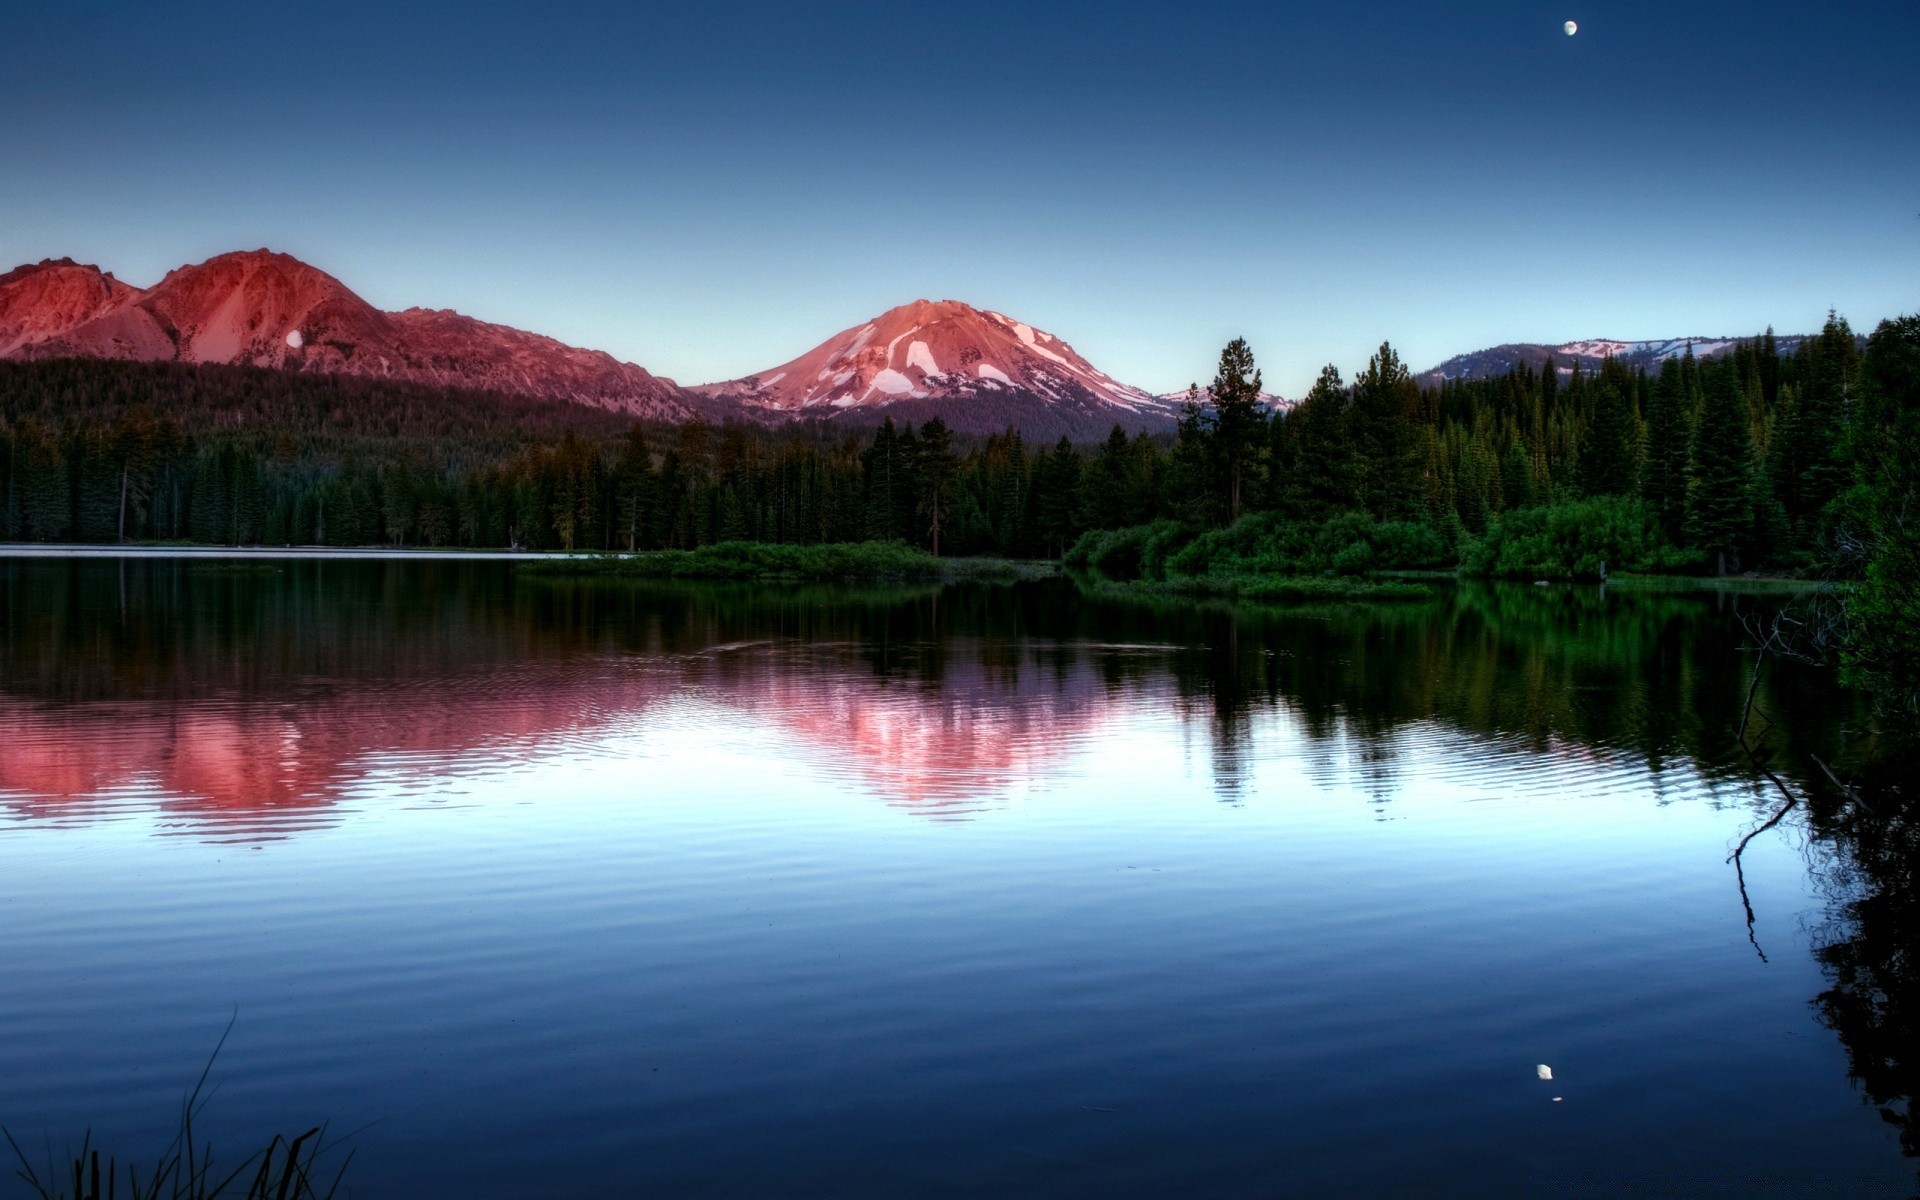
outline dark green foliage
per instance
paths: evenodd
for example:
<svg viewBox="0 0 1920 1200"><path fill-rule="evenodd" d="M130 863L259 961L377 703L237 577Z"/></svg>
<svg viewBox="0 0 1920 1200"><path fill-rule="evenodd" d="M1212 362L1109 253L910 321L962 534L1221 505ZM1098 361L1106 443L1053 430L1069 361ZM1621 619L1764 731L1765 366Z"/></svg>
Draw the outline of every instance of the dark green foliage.
<svg viewBox="0 0 1920 1200"><path fill-rule="evenodd" d="M1348 429L1358 458L1359 503L1381 521L1421 516L1423 489L1421 477L1422 467L1416 435L1416 423L1425 410L1420 391L1390 345L1383 343L1353 387Z"/></svg>
<svg viewBox="0 0 1920 1200"><path fill-rule="evenodd" d="M1718 574L1738 569L1741 554L1750 543L1754 528L1752 443L1748 412L1731 371L1709 372L1690 453L1685 535L1689 543L1704 552Z"/></svg>
<svg viewBox="0 0 1920 1200"><path fill-rule="evenodd" d="M1654 509L1642 500L1618 497L1598 497L1587 500L1510 512L1491 525L1486 535L1468 546L1462 556L1462 572L1475 576L1520 579L1601 579L1613 572L1685 572L1699 569L1699 555L1674 548L1665 537Z"/></svg>
<svg viewBox="0 0 1920 1200"><path fill-rule="evenodd" d="M1428 525L1410 522L1379 522L1367 513L1347 513L1326 522L1292 521L1275 512L1250 514L1227 528L1204 533L1166 561L1165 577L1232 577L1340 574L1359 574L1378 569L1419 569L1451 566L1453 557L1444 540Z"/></svg>
<svg viewBox="0 0 1920 1200"><path fill-rule="evenodd" d="M1291 450L1278 486L1280 507L1303 517L1316 517L1360 506L1362 478L1358 443L1352 428L1352 396L1336 367L1327 365L1304 400L1279 423Z"/></svg>
<svg viewBox="0 0 1920 1200"><path fill-rule="evenodd" d="M1864 561L1864 576L1849 604L1848 660L1853 669L1910 717L1920 708L1920 317L1910 316L1882 323L1870 339L1863 366L1858 414L1851 440L1858 481L1848 501Z"/></svg>
<svg viewBox="0 0 1920 1200"><path fill-rule="evenodd" d="M1163 576L1166 558L1176 552L1196 535L1197 531L1183 523L1169 519L1148 524L1088 532L1079 539L1062 559L1066 566L1095 570L1112 579L1124 580Z"/></svg>
<svg viewBox="0 0 1920 1200"><path fill-rule="evenodd" d="M955 479L960 463L952 451L951 434L944 422L936 416L922 426L915 475L918 486L916 512L923 519L932 553L939 556L942 521L951 510Z"/></svg>
<svg viewBox="0 0 1920 1200"><path fill-rule="evenodd" d="M1647 411L1646 451L1641 493L1651 507L1669 539L1680 538L1686 510L1687 466L1692 437L1692 401L1686 384L1691 371L1691 351L1685 360L1670 359L1663 363L1657 382L1652 389Z"/></svg>
<svg viewBox="0 0 1920 1200"><path fill-rule="evenodd" d="M961 445L937 418L918 428L885 425L867 440L811 425L775 431L740 425L648 427L600 410L481 394L259 370L77 361L0 364L0 539L485 547L598 550L691 549L729 539L799 545L879 537L950 553L1030 556L1056 553L1087 527L1080 451L1070 445L1036 457L1013 432ZM1131 516L1156 516L1165 479L1160 447L1144 435L1117 446L1108 505Z"/></svg>
<svg viewBox="0 0 1920 1200"><path fill-rule="evenodd" d="M1014 430L982 439L955 436L938 420L850 435L841 427L642 426L612 413L498 396L247 369L90 362L0 363L0 538L655 550L751 540L786 545L892 539L945 554L1056 557L1091 531L1153 526L1156 532L1085 545L1114 571L1152 575L1200 529L1224 529L1250 514L1276 513L1280 524L1327 522L1361 510L1378 524L1415 523L1445 547L1479 539L1510 513L1597 495L1643 496L1668 542L1709 551L1708 566L1804 569L1839 541L1864 545L1854 504L1839 500L1861 454L1844 436L1861 374L1850 330L1837 318L1790 358L1765 337L1708 361L1669 361L1656 382L1607 361L1597 376L1518 367L1504 376L1419 387L1387 344L1350 385L1329 366L1300 405L1277 417L1258 404L1259 373L1244 341L1223 349L1213 385L1221 403L1190 411L1173 442L1115 429L1101 446L1032 448ZM1369 538L1342 542L1304 570L1385 570L1404 557ZM1867 560L1857 554L1834 569L1858 578Z"/></svg>
<svg viewBox="0 0 1920 1200"><path fill-rule="evenodd" d="M1620 387L1610 381L1597 385L1593 413L1587 424L1580 442L1578 472L1580 488L1588 496L1616 496L1633 494L1639 472L1639 433L1630 402Z"/></svg>
<svg viewBox="0 0 1920 1200"><path fill-rule="evenodd" d="M1253 353L1245 340L1236 338L1223 349L1211 389L1212 411L1209 431L1214 465L1226 495L1226 512L1229 521L1240 518L1248 494L1260 486L1262 471L1261 452L1265 439L1266 413L1260 408L1261 374L1254 363Z"/></svg>

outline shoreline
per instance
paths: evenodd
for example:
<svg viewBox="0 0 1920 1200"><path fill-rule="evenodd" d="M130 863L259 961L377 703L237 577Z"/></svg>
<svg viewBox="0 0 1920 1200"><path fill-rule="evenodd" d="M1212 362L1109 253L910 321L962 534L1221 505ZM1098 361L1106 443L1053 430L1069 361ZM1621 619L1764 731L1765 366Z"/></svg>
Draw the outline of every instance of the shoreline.
<svg viewBox="0 0 1920 1200"><path fill-rule="evenodd" d="M0 543L0 559L246 559L269 560L429 560L536 561L589 557L580 552L358 547L229 547Z"/></svg>

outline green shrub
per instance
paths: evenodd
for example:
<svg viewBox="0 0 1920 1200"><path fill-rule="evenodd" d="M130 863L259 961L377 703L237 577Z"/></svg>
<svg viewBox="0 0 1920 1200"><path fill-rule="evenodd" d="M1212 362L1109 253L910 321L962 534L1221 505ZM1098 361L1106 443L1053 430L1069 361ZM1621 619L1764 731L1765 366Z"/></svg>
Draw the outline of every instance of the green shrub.
<svg viewBox="0 0 1920 1200"><path fill-rule="evenodd" d="M1675 548L1668 542L1652 509L1641 500L1621 497L1599 497L1550 506L1516 510L1496 518L1482 538L1468 545L1462 557L1462 573L1486 577L1536 579L1600 579L1613 572L1662 573L1695 573L1705 566L1700 552Z"/></svg>
<svg viewBox="0 0 1920 1200"><path fill-rule="evenodd" d="M1296 521L1268 512L1248 515L1229 527L1204 533L1167 562L1168 577L1288 576L1365 573L1372 570L1435 568L1453 564L1445 537L1428 525L1409 522L1378 522L1364 512L1343 512L1323 522Z"/></svg>
<svg viewBox="0 0 1920 1200"><path fill-rule="evenodd" d="M1069 566L1096 570L1112 579L1129 580L1148 574L1149 556L1152 555L1152 574L1157 574L1171 545L1181 544L1192 532L1179 522L1167 520L1150 524L1089 533L1082 536L1062 559Z"/></svg>

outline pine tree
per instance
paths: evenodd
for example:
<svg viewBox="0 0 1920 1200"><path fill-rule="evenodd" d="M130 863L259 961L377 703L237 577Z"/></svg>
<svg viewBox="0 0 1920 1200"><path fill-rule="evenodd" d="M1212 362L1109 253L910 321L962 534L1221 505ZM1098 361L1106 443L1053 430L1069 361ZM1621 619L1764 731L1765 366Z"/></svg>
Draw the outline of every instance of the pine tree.
<svg viewBox="0 0 1920 1200"><path fill-rule="evenodd" d="M1246 494L1258 487L1261 479L1261 450L1265 441L1266 414L1258 402L1263 381L1246 340L1237 337L1222 350L1212 388L1211 444L1225 494L1225 510L1229 524L1242 514Z"/></svg>
<svg viewBox="0 0 1920 1200"><path fill-rule="evenodd" d="M1049 555L1061 556L1080 532L1076 516L1082 469L1081 458L1064 434L1050 453L1046 454L1036 472L1033 501L1038 529Z"/></svg>
<svg viewBox="0 0 1920 1200"><path fill-rule="evenodd" d="M1910 727L1920 708L1920 317L1910 316L1881 323L1870 339L1860 380L1862 393L1854 413L1848 440L1856 466L1856 483L1850 506L1863 524L1868 551L1864 577L1849 605L1849 661L1882 691Z"/></svg>
<svg viewBox="0 0 1920 1200"><path fill-rule="evenodd" d="M1516 437L1502 458L1500 468L1500 482L1504 507L1509 510L1531 507L1534 503L1529 462L1525 444Z"/></svg>
<svg viewBox="0 0 1920 1200"><path fill-rule="evenodd" d="M903 533L896 520L897 509L894 498L903 481L904 469L899 460L898 434L892 420L889 416L877 431L865 457L866 490L867 494L865 537L875 540L893 540Z"/></svg>
<svg viewBox="0 0 1920 1200"><path fill-rule="evenodd" d="M1709 555L1719 574L1725 575L1730 565L1735 566L1751 535L1753 520L1751 491L1752 445L1746 409L1733 369L1717 366L1704 371L1704 398L1690 453L1686 535L1689 542Z"/></svg>
<svg viewBox="0 0 1920 1200"><path fill-rule="evenodd" d="M1412 417L1420 401L1418 388L1390 344L1383 343L1353 387L1351 416L1354 443L1359 455L1360 499L1368 511L1381 521L1413 517L1420 505L1419 467Z"/></svg>
<svg viewBox="0 0 1920 1200"><path fill-rule="evenodd" d="M941 552L942 521L952 509L954 480L959 464L951 449L951 434L944 422L937 415L920 427L917 469L916 474L919 492L917 507L919 515L926 520L932 554L938 556Z"/></svg>
<svg viewBox="0 0 1920 1200"><path fill-rule="evenodd" d="M1642 493L1669 537L1677 541L1682 531L1687 502L1687 472L1692 436L1691 406L1685 384L1685 370L1675 358L1664 361L1648 405L1645 468L1642 478Z"/></svg>
<svg viewBox="0 0 1920 1200"><path fill-rule="evenodd" d="M1120 425L1116 423L1084 475L1081 508L1081 522L1088 529L1116 529L1146 521L1130 495L1130 477L1134 470L1134 445Z"/></svg>
<svg viewBox="0 0 1920 1200"><path fill-rule="evenodd" d="M1631 404L1616 383L1609 381L1596 385L1593 413L1587 424L1580 443L1578 466L1578 480L1581 491L1591 496L1632 494L1638 473L1639 446L1638 432Z"/></svg>

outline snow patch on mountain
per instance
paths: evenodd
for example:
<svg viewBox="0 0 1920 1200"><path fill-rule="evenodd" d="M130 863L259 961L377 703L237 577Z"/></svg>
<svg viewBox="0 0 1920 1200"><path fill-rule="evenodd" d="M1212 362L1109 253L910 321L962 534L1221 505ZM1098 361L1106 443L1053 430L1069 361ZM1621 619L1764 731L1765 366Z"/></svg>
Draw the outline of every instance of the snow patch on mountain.
<svg viewBox="0 0 1920 1200"><path fill-rule="evenodd" d="M905 375L888 367L876 373L869 383L868 394L876 390L893 396L910 395L916 392L914 381Z"/></svg>
<svg viewBox="0 0 1920 1200"><path fill-rule="evenodd" d="M909 344L907 356L907 365L921 370L930 375L937 375L941 372L926 341L915 340Z"/></svg>

